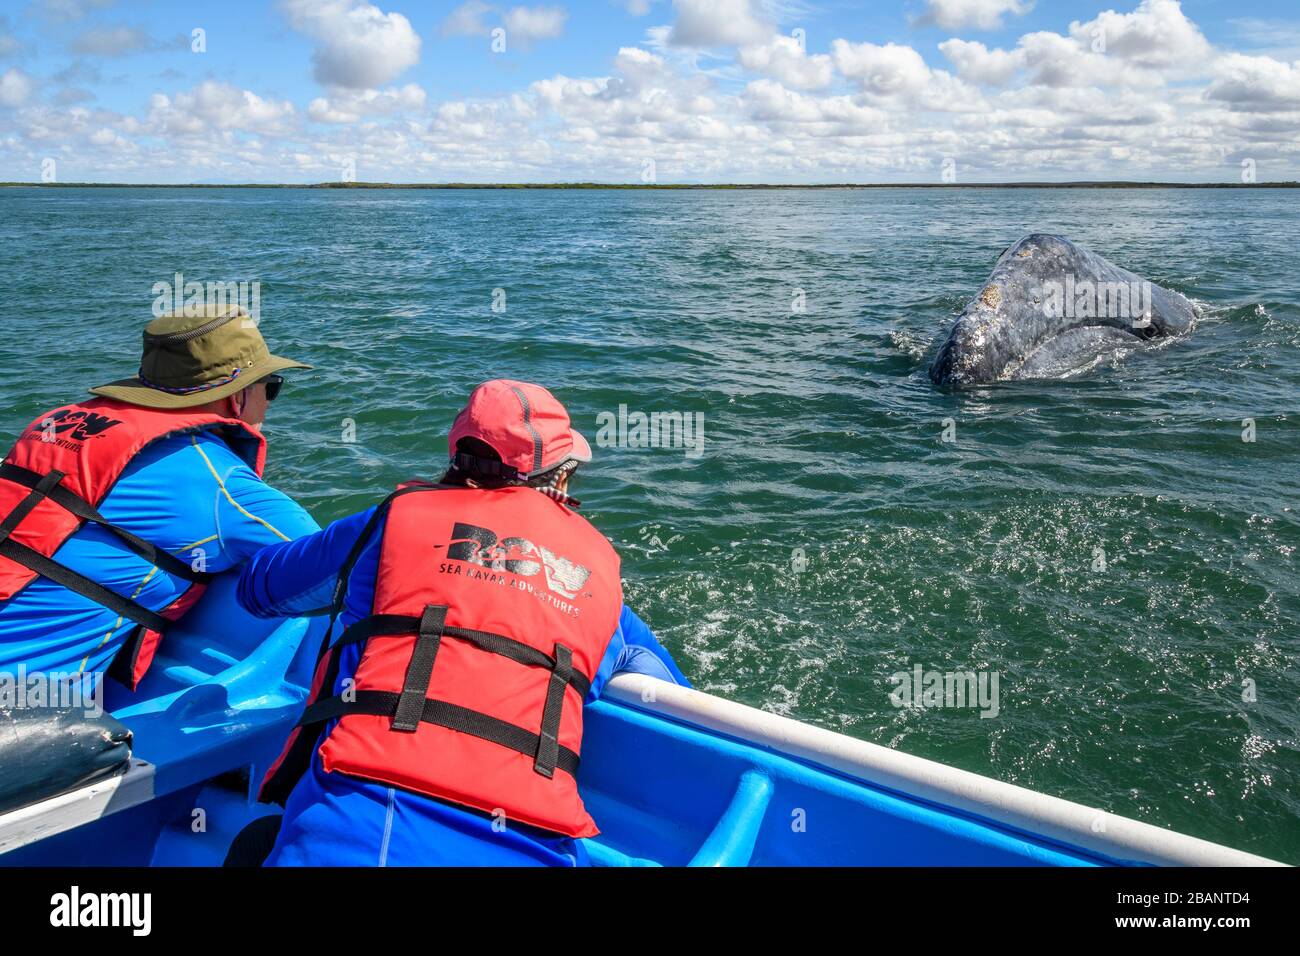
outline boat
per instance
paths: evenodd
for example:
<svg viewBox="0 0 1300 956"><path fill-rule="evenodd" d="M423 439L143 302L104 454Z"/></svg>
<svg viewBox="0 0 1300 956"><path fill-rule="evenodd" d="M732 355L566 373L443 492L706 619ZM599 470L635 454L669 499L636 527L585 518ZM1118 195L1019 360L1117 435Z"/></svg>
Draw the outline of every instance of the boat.
<svg viewBox="0 0 1300 956"><path fill-rule="evenodd" d="M641 675L618 675L587 712L579 788L602 833L584 842L596 866L1194 866L1281 865L1265 858L1030 790ZM217 580L194 611L166 638L148 675L134 694L114 685L104 692L104 709L132 733L131 753L112 776L48 786L29 802L0 814L0 865L219 866L237 832L258 817L279 811L255 801L256 786L302 710L325 623L320 617L268 622L247 616L234 601L235 580L229 574Z"/></svg>

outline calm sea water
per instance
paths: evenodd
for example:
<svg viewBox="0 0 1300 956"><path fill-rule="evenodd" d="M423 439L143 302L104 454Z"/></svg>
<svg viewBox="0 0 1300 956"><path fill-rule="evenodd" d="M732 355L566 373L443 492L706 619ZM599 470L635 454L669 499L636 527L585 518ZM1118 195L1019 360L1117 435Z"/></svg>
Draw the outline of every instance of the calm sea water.
<svg viewBox="0 0 1300 956"><path fill-rule="evenodd" d="M325 522L372 503L402 478L440 473L449 421L472 385L491 376L520 377L552 386L593 439L601 412L703 412L704 450L601 448L577 488L586 512L623 552L628 602L651 624L699 688L838 731L1280 859L1300 864L1300 519L1300 254L1296 193L1189 190L750 191L738 192L159 190L0 190L0 409L4 435L86 387L134 371L155 283L173 277L261 281L262 329L276 349L317 366L292 380L272 412L270 477ZM1056 231L1204 303L1206 314L1191 338L1073 379L942 393L923 374L932 351L1005 246L1029 231ZM895 708L890 676L919 664L927 669L998 672L1000 710ZM1254 419L1255 442L1243 441L1243 419ZM799 289L807 311L791 314Z"/></svg>

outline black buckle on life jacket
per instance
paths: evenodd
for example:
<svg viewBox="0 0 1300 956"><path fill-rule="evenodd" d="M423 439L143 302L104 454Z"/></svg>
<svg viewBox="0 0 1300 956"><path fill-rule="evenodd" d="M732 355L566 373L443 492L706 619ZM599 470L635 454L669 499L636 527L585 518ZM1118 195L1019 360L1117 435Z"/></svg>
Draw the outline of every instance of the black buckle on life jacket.
<svg viewBox="0 0 1300 956"><path fill-rule="evenodd" d="M389 717L391 730L412 732L423 722L468 734L534 758L534 771L550 779L557 769L576 777L580 754L559 742L565 694L570 686L584 701L592 685L585 673L574 669L572 648L556 643L553 657L538 649L502 635L446 625L447 607L428 605L421 616L379 614L360 619L349 626L330 650L335 670L322 681L320 694L308 704L297 726L300 730L354 714ZM443 637L459 640L524 665L550 670L539 733L465 707L427 697L431 672ZM401 693L357 689L351 698L323 696L334 683L340 648L384 636L417 635ZM299 745L316 739L296 731L281 763L293 769L268 776L264 789L282 800L296 783L310 758L311 748Z"/></svg>
<svg viewBox="0 0 1300 956"><path fill-rule="evenodd" d="M420 725L435 660L439 649L448 610L446 606L427 605L421 616L415 644L408 665L401 694L391 724L392 731L415 732Z"/></svg>

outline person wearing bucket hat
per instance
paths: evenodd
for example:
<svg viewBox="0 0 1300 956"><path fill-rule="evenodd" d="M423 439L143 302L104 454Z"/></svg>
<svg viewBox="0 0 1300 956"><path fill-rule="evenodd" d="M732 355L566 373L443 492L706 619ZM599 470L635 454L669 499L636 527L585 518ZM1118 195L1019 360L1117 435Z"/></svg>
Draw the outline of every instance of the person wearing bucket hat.
<svg viewBox="0 0 1300 956"><path fill-rule="evenodd" d="M289 369L310 369L309 365L271 354L254 320L240 306L228 305L195 310L198 315L163 315L144 329L144 351L138 375L89 389L94 394L140 406L162 409L185 409L207 406L218 412L241 412L244 421L259 427L268 400L278 394L280 378L276 373ZM253 390L259 384L268 395Z"/></svg>
<svg viewBox="0 0 1300 956"><path fill-rule="evenodd" d="M332 602L331 623L304 715L262 785L261 800L284 804L286 813L266 865L582 865L588 862L582 838L598 832L578 793L575 776L581 749L582 711L619 671L636 671L690 686L670 655L622 600L619 558L609 541L579 514L570 490L574 472L593 457L590 446L551 391L532 383L498 378L476 387L450 429L447 470L439 482L406 482L377 506L335 522L320 533L258 552L240 576L239 601L253 615L300 612ZM266 842L265 826L233 846L230 860L248 861L240 843Z"/></svg>
<svg viewBox="0 0 1300 956"><path fill-rule="evenodd" d="M94 684L104 671L133 687L139 682L168 626L192 606L212 576L240 564L265 545L315 532L320 528L295 501L261 481L266 445L261 429L268 407L282 389L281 371L310 366L271 354L254 321L234 305L195 309L196 314L164 315L146 326L138 375L89 390L97 397L64 405L37 417L21 434L0 467L0 673L17 671L70 674Z"/></svg>

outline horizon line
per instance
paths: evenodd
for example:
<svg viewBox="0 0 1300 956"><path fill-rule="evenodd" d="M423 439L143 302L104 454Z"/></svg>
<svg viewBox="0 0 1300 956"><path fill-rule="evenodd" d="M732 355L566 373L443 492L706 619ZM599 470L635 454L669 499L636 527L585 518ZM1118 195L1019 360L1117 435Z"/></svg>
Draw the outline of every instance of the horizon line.
<svg viewBox="0 0 1300 956"><path fill-rule="evenodd" d="M896 183L609 183L586 181L520 183L504 182L482 183L454 182L429 183L356 182L278 183L132 183L110 182L0 182L0 188L205 188L348 189L594 189L629 190L860 189L895 189L918 188L944 189L993 188L1212 188L1244 189L1267 188L1300 188L1300 181L1283 181L1259 183L1142 181L1138 180L1079 180L1075 181L1025 181L946 183L922 182Z"/></svg>

